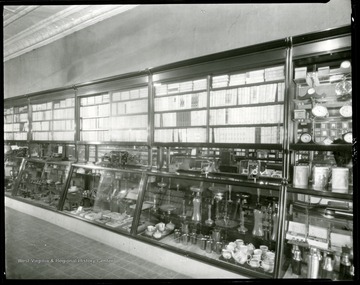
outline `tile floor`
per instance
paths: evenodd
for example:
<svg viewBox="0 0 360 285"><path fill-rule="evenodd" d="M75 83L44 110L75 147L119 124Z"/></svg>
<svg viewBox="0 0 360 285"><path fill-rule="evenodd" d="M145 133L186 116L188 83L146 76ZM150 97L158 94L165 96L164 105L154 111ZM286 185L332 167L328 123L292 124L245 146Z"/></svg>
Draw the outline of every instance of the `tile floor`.
<svg viewBox="0 0 360 285"><path fill-rule="evenodd" d="M37 218L25 214L5 206L5 251L6 279L189 279L190 277L157 265L78 234Z"/></svg>

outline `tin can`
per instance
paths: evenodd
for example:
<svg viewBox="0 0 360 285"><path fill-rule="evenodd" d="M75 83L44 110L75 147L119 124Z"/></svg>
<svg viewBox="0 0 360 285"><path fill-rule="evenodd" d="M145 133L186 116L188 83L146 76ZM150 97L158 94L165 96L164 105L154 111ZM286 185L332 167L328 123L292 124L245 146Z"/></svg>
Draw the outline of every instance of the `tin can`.
<svg viewBox="0 0 360 285"><path fill-rule="evenodd" d="M221 254L222 252L223 247L223 243L219 241L217 242L216 242L214 246L214 250L217 254Z"/></svg>
<svg viewBox="0 0 360 285"><path fill-rule="evenodd" d="M292 269L292 273L297 275L301 275L301 262L302 260L301 255L301 251L298 249L296 249L293 254L293 257L291 265Z"/></svg>
<svg viewBox="0 0 360 285"><path fill-rule="evenodd" d="M189 239L189 234L184 234L181 236L181 240L183 245L188 245L188 244L190 237Z"/></svg>
<svg viewBox="0 0 360 285"><path fill-rule="evenodd" d="M308 185L309 170L309 166L305 165L301 165L297 166L294 166L293 182L293 186L296 187L307 187Z"/></svg>
<svg viewBox="0 0 360 285"><path fill-rule="evenodd" d="M349 170L348 168L336 167L334 168L332 168L332 192L344 193L348 193L349 181Z"/></svg>
<svg viewBox="0 0 360 285"><path fill-rule="evenodd" d="M190 234L190 240L191 244L196 244L197 242L197 237L196 232L195 234L194 232Z"/></svg>
<svg viewBox="0 0 360 285"><path fill-rule="evenodd" d="M207 239L205 238L201 238L200 241L200 247L203 251L204 250L206 249L206 245Z"/></svg>
<svg viewBox="0 0 360 285"><path fill-rule="evenodd" d="M327 187L329 178L330 170L329 172L329 167L326 167L314 166L313 171L313 181L312 185L315 190L323 190Z"/></svg>
<svg viewBox="0 0 360 285"><path fill-rule="evenodd" d="M317 254L318 253L310 253L308 256L308 272L307 277L312 279L316 279L318 278L319 268L319 258Z"/></svg>
<svg viewBox="0 0 360 285"><path fill-rule="evenodd" d="M208 239L206 242L206 251L207 253L211 253L212 251L213 243L213 239Z"/></svg>
<svg viewBox="0 0 360 285"><path fill-rule="evenodd" d="M174 232L174 239L176 243L180 243L181 235L181 233L179 229L176 229Z"/></svg>

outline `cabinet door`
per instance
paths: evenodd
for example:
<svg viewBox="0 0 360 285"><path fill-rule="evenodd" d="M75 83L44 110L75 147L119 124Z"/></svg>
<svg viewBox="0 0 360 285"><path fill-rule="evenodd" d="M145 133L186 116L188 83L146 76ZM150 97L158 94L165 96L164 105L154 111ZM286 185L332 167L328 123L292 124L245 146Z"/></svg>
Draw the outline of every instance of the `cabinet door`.
<svg viewBox="0 0 360 285"><path fill-rule="evenodd" d="M72 174L67 184L70 186L66 190L66 194L64 202L63 210L71 215L120 232L130 233L135 212L136 204L141 186L143 176L141 172L128 172L115 169L76 165L73 169Z"/></svg>
<svg viewBox="0 0 360 285"><path fill-rule="evenodd" d="M166 245L173 251L207 261L230 270L254 276L271 278L274 272L279 211L278 206L279 188L274 186L266 188L231 182L222 182L209 179L202 179L184 175L175 176L155 175L149 174L137 231L138 237L146 241Z"/></svg>

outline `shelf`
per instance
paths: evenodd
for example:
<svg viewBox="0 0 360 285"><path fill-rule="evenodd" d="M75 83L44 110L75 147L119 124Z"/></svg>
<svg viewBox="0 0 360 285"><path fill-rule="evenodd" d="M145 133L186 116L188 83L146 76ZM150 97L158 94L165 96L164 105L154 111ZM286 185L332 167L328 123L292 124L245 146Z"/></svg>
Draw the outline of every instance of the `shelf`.
<svg viewBox="0 0 360 285"><path fill-rule="evenodd" d="M154 111L155 114L170 113L184 112L189 111L194 111L207 110L207 108L205 107L199 108L193 107L195 108L187 109L178 109L163 111Z"/></svg>
<svg viewBox="0 0 360 285"><path fill-rule="evenodd" d="M353 196L354 195L350 194L331 192L331 190L316 190L311 187L302 188L289 185L288 187L288 191L289 193L298 194L303 194L307 195L324 197L340 199L345 200L353 200ZM352 187L349 187L349 192L353 192Z"/></svg>
<svg viewBox="0 0 360 285"><path fill-rule="evenodd" d="M331 102L326 102L318 103L319 105L324 106L330 109L331 108L339 108L345 105L349 101L335 101ZM310 110L314 107L313 106L308 100L304 100L304 102L298 103L300 100L296 101L295 104L297 104L297 108L295 109L301 109Z"/></svg>
<svg viewBox="0 0 360 285"><path fill-rule="evenodd" d="M154 94L154 98L169 97L179 95L185 95L199 93L205 92L208 90L206 89L199 89L201 90L196 90L180 92L170 94L158 95L156 93Z"/></svg>
<svg viewBox="0 0 360 285"><path fill-rule="evenodd" d="M129 102L143 100L148 100L148 97L143 97L141 98L128 99L124 100L112 100L111 104L112 103L116 103Z"/></svg>
<svg viewBox="0 0 360 285"><path fill-rule="evenodd" d="M177 129L192 128L207 128L207 126L205 125L200 125L198 126L181 126L165 127L154 127L155 130L170 129Z"/></svg>
<svg viewBox="0 0 360 285"><path fill-rule="evenodd" d="M319 151L352 151L352 145L350 144L345 145L343 144L322 145L316 144L314 143L310 144L300 143L296 143L298 144L290 144L290 150L296 151L297 150Z"/></svg>
<svg viewBox="0 0 360 285"><path fill-rule="evenodd" d="M281 79L269 81L263 81L255 83L234 85L225 87L211 88L210 87L210 91L226 90L231 89L239 88L244 87L248 87L264 85L270 84L283 83L285 82L285 78L283 79Z"/></svg>
<svg viewBox="0 0 360 285"><path fill-rule="evenodd" d="M236 124L218 125L209 125L210 128L221 128L238 127L270 127L283 126L283 123L276 123L262 124L258 124L250 123L248 124Z"/></svg>
<svg viewBox="0 0 360 285"><path fill-rule="evenodd" d="M172 147L177 146L184 147L188 146L189 147L197 147L218 148L231 148L250 149L256 149L267 150L265 149L274 150L282 150L282 145L280 144L267 144L245 143L192 143L164 142L154 142L153 146L159 146Z"/></svg>
<svg viewBox="0 0 360 285"><path fill-rule="evenodd" d="M80 145L111 145L130 146L149 146L148 142L146 141L141 142L127 141L121 141L123 142L115 141L76 141L75 144Z"/></svg>
<svg viewBox="0 0 360 285"><path fill-rule="evenodd" d="M234 105L216 106L212 106L208 108L211 110L216 109L220 109L237 108L242 108L253 107L264 106L279 105L283 105L284 103L284 101L280 101L276 102L271 102L257 103L253 103L238 105Z"/></svg>
<svg viewBox="0 0 360 285"><path fill-rule="evenodd" d="M102 105L106 105L106 104L110 105L110 101L106 102L102 102L100 103L88 104L84 105L80 104L80 109L83 107L97 106ZM88 97L93 97L91 96L90 96ZM83 98L81 97L80 97L78 98Z"/></svg>
<svg viewBox="0 0 360 285"><path fill-rule="evenodd" d="M117 115L113 114L112 113L111 118L120 117L125 117L139 115L148 115L148 113L146 112L139 112L141 113L136 113L120 114L115 114Z"/></svg>

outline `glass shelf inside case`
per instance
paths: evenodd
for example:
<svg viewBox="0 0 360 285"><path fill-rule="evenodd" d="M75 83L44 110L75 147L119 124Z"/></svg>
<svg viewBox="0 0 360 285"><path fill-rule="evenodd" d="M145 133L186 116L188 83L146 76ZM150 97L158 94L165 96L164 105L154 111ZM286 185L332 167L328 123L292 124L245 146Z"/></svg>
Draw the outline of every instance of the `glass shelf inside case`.
<svg viewBox="0 0 360 285"><path fill-rule="evenodd" d="M279 187L256 188L256 186L241 185L229 182L184 175L157 174L149 174L139 224L137 231L138 236L149 242L159 243L177 252L198 258L236 272L242 272L249 275L267 278L272 277L274 273L276 249Z"/></svg>
<svg viewBox="0 0 360 285"><path fill-rule="evenodd" d="M65 196L63 208L64 212L81 219L83 219L110 229L121 232L130 233L133 221L137 200L144 176L141 172L116 169L87 165L80 165L78 164L73 166L72 173L67 185L69 185L68 189L64 192Z"/></svg>

